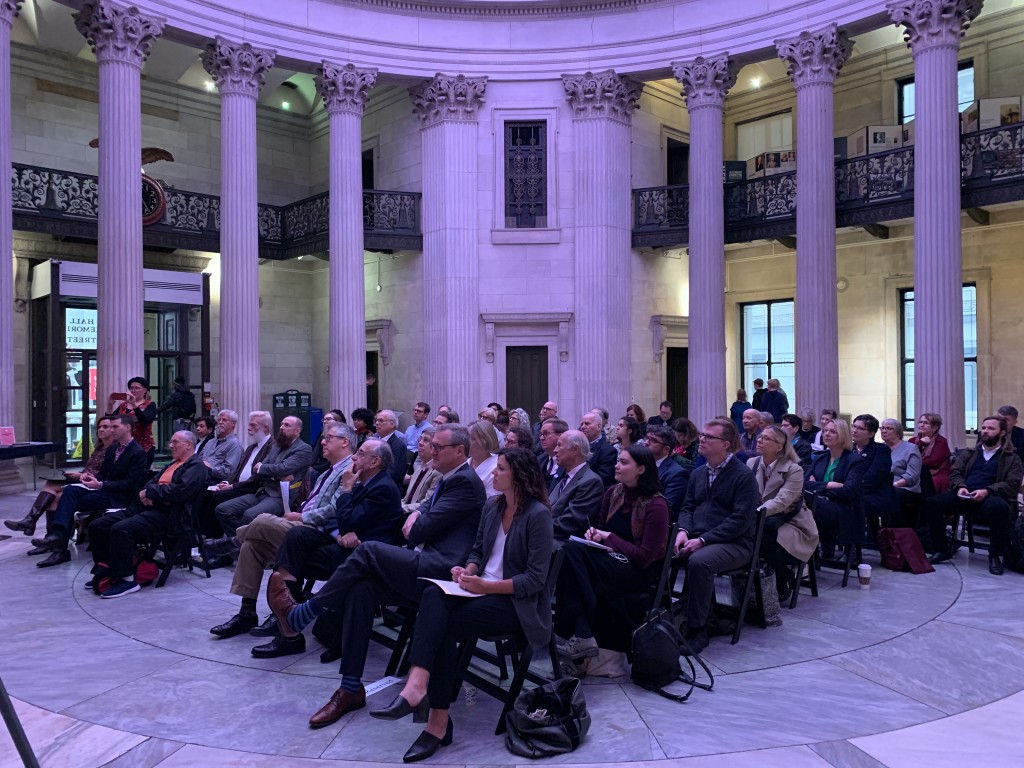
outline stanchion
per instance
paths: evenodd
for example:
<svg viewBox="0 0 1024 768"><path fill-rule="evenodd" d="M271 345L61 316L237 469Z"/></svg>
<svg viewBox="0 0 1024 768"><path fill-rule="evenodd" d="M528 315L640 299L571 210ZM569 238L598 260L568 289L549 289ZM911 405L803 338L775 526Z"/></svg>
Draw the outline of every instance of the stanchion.
<svg viewBox="0 0 1024 768"><path fill-rule="evenodd" d="M0 678L0 712L25 768L39 768L39 764L26 735L1 677Z"/></svg>

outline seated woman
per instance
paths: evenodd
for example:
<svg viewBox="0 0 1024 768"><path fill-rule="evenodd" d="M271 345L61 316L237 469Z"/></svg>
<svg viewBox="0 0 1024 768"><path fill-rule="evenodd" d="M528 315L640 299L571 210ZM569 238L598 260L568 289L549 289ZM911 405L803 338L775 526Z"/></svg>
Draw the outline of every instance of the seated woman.
<svg viewBox="0 0 1024 768"><path fill-rule="evenodd" d="M407 490L402 500L403 513L407 515L419 510L422 504L431 496L441 477L441 473L433 468L432 450L430 444L436 431L435 427L426 427L421 434L418 443L418 449L409 481ZM428 460L424 461L423 456L431 456Z"/></svg>
<svg viewBox="0 0 1024 768"><path fill-rule="evenodd" d="M585 533L586 539L610 549L593 547L570 541L564 546L565 556L558 578L555 623L556 642L559 656L570 662L598 655L598 647L593 628L599 612L599 602L645 591L656 579L665 553L669 528L669 507L661 491L657 467L652 452L645 446L633 445L619 453L615 468L616 484L607 489L603 498L596 525Z"/></svg>
<svg viewBox="0 0 1024 768"><path fill-rule="evenodd" d="M151 465L156 451L153 433L153 423L157 416L157 405L151 398L148 381L143 377L132 377L127 384L127 393L111 393L107 403L107 413L130 415L133 419L132 436L147 455L147 466Z"/></svg>
<svg viewBox="0 0 1024 768"><path fill-rule="evenodd" d="M892 481L898 499L899 511L888 521L883 520L883 526L916 528L921 506L921 483L922 461L917 445L903 440L904 428L900 421L895 419L884 419L880 429L883 442L890 448Z"/></svg>
<svg viewBox="0 0 1024 768"><path fill-rule="evenodd" d="M553 525L543 476L534 454L521 448L501 451L495 465L493 484L498 494L485 503L475 544L464 566L452 568L452 579L465 591L484 596L473 598L446 595L438 586L428 585L421 598L410 653L411 668L404 688L387 708L369 712L375 718L393 720L430 708L427 726L404 756L405 763L428 759L440 747L452 743L453 729L448 713L456 674L458 640L484 635L522 633L533 648L544 648L551 635L551 610L547 579L553 548Z"/></svg>
<svg viewBox="0 0 1024 768"><path fill-rule="evenodd" d="M534 450L534 441L531 432L527 427L519 426L511 426L506 435L506 442L505 447L510 448L517 447L532 451Z"/></svg>
<svg viewBox="0 0 1024 768"><path fill-rule="evenodd" d="M489 421L482 419L473 423L469 426L470 440L470 464L476 472L483 483L488 498L498 494L493 485L493 471L497 461L496 455L499 449L498 440L495 430Z"/></svg>
<svg viewBox="0 0 1024 768"><path fill-rule="evenodd" d="M620 451L625 449L632 445L640 443L642 438L642 433L640 425L635 419L629 416L624 416L618 422L616 428L614 445Z"/></svg>
<svg viewBox="0 0 1024 768"><path fill-rule="evenodd" d="M677 444L673 451L672 458L685 468L692 469L695 465L698 457L699 437L699 431L692 421L685 417L680 417L673 420L671 427L676 434Z"/></svg>
<svg viewBox="0 0 1024 768"><path fill-rule="evenodd" d="M647 418L645 413L641 406L636 403L631 403L626 410L626 415L636 420L640 426L642 436L646 434Z"/></svg>
<svg viewBox="0 0 1024 768"><path fill-rule="evenodd" d="M531 428L531 424L529 416L523 408L515 408L509 411L509 419L508 423L510 429L514 427L523 427L529 431Z"/></svg>
<svg viewBox="0 0 1024 768"><path fill-rule="evenodd" d="M864 463L852 449L852 438L849 426L845 420L834 419L827 422L822 429L821 435L825 451L814 458L805 472L804 494L805 502L812 508L814 520L819 532L823 560L833 560L836 542L845 545L857 545L864 539L865 519L860 497Z"/></svg>
<svg viewBox="0 0 1024 768"><path fill-rule="evenodd" d="M760 508L766 512L760 555L774 569L780 602L784 602L790 595L795 576L791 568L810 559L818 544L818 532L812 512L803 505L803 470L791 441L785 431L775 425L767 427L759 436L757 444L759 455L748 460L747 465L755 474L761 496Z"/></svg>
<svg viewBox="0 0 1024 768"><path fill-rule="evenodd" d="M823 453L827 450L823 443L823 430L827 424L839 416L835 410L826 408L821 410L819 418L819 430L815 433L811 442L812 454L818 454Z"/></svg>
<svg viewBox="0 0 1024 768"><path fill-rule="evenodd" d="M942 417L936 413L924 413L918 418L917 425L918 429L916 435L910 439L910 443L917 445L920 452L923 466L929 470L935 495L950 490L951 451L946 438L939 433L943 422Z"/></svg>

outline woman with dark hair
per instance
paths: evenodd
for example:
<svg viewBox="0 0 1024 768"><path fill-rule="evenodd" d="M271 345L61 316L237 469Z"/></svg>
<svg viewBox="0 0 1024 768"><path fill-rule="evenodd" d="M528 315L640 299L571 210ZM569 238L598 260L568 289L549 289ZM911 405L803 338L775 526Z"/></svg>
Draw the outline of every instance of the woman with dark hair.
<svg viewBox="0 0 1024 768"><path fill-rule="evenodd" d="M643 409L638 403L631 403L626 410L626 415L636 420L640 426L642 436L646 434L647 418Z"/></svg>
<svg viewBox="0 0 1024 768"><path fill-rule="evenodd" d="M950 489L951 452L947 439L939 433L943 422L941 415L935 413L924 413L918 418L916 435L908 441L917 446L921 455L922 465L929 470L936 495Z"/></svg>
<svg viewBox="0 0 1024 768"><path fill-rule="evenodd" d="M393 720L429 709L427 726L403 757L406 763L425 759L452 742L453 728L448 714L456 673L458 641L487 634L522 634L533 648L543 648L550 641L551 612L547 578L553 546L553 527L543 475L532 452L519 448L499 452L492 483L499 494L486 501L474 546L465 565L452 568L452 580L464 591L482 597L472 598L446 595L438 586L428 584L421 598L409 658L412 665L405 686L387 708L369 712L375 718Z"/></svg>
<svg viewBox="0 0 1024 768"><path fill-rule="evenodd" d="M599 603L646 590L656 578L665 553L669 528L669 507L663 495L656 462L650 449L642 445L632 445L620 452L615 467L615 479L619 482L605 491L596 524L585 533L585 538L601 548L571 541L564 546L565 556L558 578L555 629L558 655L569 662L598 655L598 647L593 628L599 612Z"/></svg>
<svg viewBox="0 0 1024 768"><path fill-rule="evenodd" d="M314 473L313 477L313 481L331 467L331 463L323 456L323 445L322 440L316 438L313 450L313 460L311 466ZM322 427L321 434L326 434L329 427L336 423L345 424L347 423L344 413L338 409L331 409L324 414L322 418Z"/></svg>
<svg viewBox="0 0 1024 768"><path fill-rule="evenodd" d="M151 465L156 451L152 425L157 416L157 405L151 398L148 380L143 377L132 377L127 383L127 393L112 393L107 402L107 413L128 415L133 418L132 435L147 454L147 462Z"/></svg>
<svg viewBox="0 0 1024 768"><path fill-rule="evenodd" d="M730 417L737 426L737 430L741 433L744 431L742 419L743 412L753 407L748 399L747 393L745 389L741 388L737 390L736 399L730 407Z"/></svg>
<svg viewBox="0 0 1024 768"><path fill-rule="evenodd" d="M638 444L642 439L643 435L640 423L628 415L623 417L618 421L615 434L616 438L615 443L615 447L620 451L625 449L632 445Z"/></svg>
<svg viewBox="0 0 1024 768"><path fill-rule="evenodd" d="M506 449L517 447L532 451L534 448L534 441L529 428L522 426L511 426L506 435L506 441L505 445Z"/></svg>
<svg viewBox="0 0 1024 768"><path fill-rule="evenodd" d="M375 420L375 415L373 411L368 408L363 407L354 409L351 415L352 423L351 425L356 433L358 445L353 448L358 448L369 437L373 434L373 427Z"/></svg>
<svg viewBox="0 0 1024 768"><path fill-rule="evenodd" d="M683 466L692 468L695 464L698 456L699 438L699 431L692 421L685 417L679 417L673 421L671 427L676 434L677 444L673 451L672 458Z"/></svg>

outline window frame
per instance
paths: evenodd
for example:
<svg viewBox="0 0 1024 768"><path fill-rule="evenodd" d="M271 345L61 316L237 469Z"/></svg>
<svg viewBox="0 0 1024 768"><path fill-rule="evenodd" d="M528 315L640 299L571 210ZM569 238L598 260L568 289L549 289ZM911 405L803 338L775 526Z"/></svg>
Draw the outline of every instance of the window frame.
<svg viewBox="0 0 1024 768"><path fill-rule="evenodd" d="M744 302L739 303L740 373L741 388L746 389L752 380L746 381L746 369L748 365L761 365L760 361L747 362L747 355L745 310L749 307L756 306L765 306L767 319L767 334L766 359L763 363L766 370L765 381L771 378L779 378L772 374L772 365L788 365L793 367L794 373L794 387L795 385L795 298L781 298ZM772 306L787 304L793 307L794 351L792 360L773 360L772 353Z"/></svg>
<svg viewBox="0 0 1024 768"><path fill-rule="evenodd" d="M559 116L557 107L510 108L495 107L491 114L491 125L493 148L493 166L491 243L497 245L534 244L553 244L561 242L558 184ZM547 127L546 190L547 212L547 226L543 228L509 228L505 226L506 195L505 162L505 137L504 126L506 122L526 122L545 120Z"/></svg>
<svg viewBox="0 0 1024 768"><path fill-rule="evenodd" d="M905 88L915 83L915 75L912 74L908 76L896 79L897 99L897 105L896 117L898 125L903 125L916 118L916 110L908 119L905 113L905 99L906 95ZM958 74L969 69L975 70L973 59L968 59L958 62L957 70ZM962 112L969 104L975 100L976 92L972 92L972 98L962 105L958 98L958 112ZM974 81L974 77L972 77L972 84Z"/></svg>

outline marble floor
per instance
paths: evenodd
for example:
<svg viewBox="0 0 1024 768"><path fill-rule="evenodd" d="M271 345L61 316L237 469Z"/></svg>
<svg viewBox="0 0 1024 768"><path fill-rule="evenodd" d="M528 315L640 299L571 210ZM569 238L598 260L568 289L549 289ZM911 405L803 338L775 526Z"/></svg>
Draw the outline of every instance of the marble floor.
<svg viewBox="0 0 1024 768"><path fill-rule="evenodd" d="M738 646L716 637L705 654L717 677L713 692L696 691L686 704L672 703L620 679L587 678L585 692L594 723L589 736L575 753L540 762L586 765L758 766L837 767L983 765L987 768L1024 765L1024 741L1017 730L1024 715L1024 576L990 577L985 554L960 553L952 563L921 576L887 571L868 553L866 561L875 565L871 588L840 588L837 574L821 571L819 598L803 594L795 610L784 609L781 628L746 628ZM41 764L63 768L181 766L361 766L398 763L421 728L409 722L381 723L360 710L326 729L310 730L306 720L337 688L337 666L319 664L319 643L308 637L307 654L259 661L248 652L258 641L245 636L220 641L207 630L236 612L239 599L229 594L230 571L216 571L211 579L177 569L163 589L147 588L123 599L102 601L85 589L90 556L76 551L70 564L40 571L28 556L28 538L18 534L0 542L0 673ZM433 757L430 764L466 766L523 765L493 733L500 705L482 693L466 688L452 710L456 741ZM380 681L370 703L386 703L397 692L396 681L382 680L387 651L374 645L366 673L366 683ZM20 517L35 495L0 496L0 520ZM21 764L8 734L0 729L0 768Z"/></svg>

